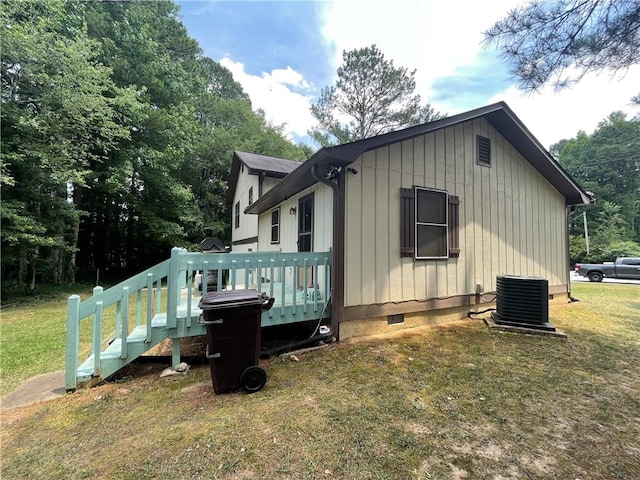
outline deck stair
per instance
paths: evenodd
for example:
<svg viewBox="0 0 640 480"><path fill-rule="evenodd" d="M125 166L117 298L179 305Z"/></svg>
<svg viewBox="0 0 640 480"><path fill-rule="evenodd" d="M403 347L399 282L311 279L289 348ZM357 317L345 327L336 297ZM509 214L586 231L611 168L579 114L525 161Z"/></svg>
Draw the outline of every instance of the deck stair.
<svg viewBox="0 0 640 480"><path fill-rule="evenodd" d="M228 289L252 288L269 293L276 300L274 307L262 315L262 325L267 326L330 318L329 252L312 252L285 254L273 252L227 253L196 253L175 247L169 259L107 290L97 286L89 299L82 301L78 295L71 295L68 300L65 380L66 390L71 391L82 385L92 385L113 374L167 338L172 340L172 365L180 363L180 339L189 337L203 335L207 332L198 321L201 311L198 307L199 298L208 290L207 280L202 282L202 291L198 290L194 281L199 271L205 280L211 275L220 279L224 278L223 272L227 271L228 284L216 283L217 290ZM80 364L81 339L84 352L89 339L91 346L88 357ZM105 337L105 323L116 331Z"/></svg>

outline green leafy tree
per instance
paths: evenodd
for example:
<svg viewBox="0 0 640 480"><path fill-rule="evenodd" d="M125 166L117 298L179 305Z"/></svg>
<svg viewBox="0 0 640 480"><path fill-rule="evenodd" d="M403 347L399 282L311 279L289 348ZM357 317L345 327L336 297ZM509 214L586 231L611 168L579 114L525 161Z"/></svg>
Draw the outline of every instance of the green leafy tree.
<svg viewBox="0 0 640 480"><path fill-rule="evenodd" d="M598 212L592 237L595 243L606 244L623 241L627 235L627 223L624 218L621 211L621 206L611 202L605 201Z"/></svg>
<svg viewBox="0 0 640 480"><path fill-rule="evenodd" d="M429 104L422 105L420 95L415 94L415 70L410 71L402 67L395 67L392 60L387 60L375 44L371 46L343 52L343 64L337 69L337 79L335 85L323 88L317 102L311 108L311 112L319 124L309 132L315 141L325 146L337 143L345 143L374 136L391 131L441 118Z"/></svg>
<svg viewBox="0 0 640 480"><path fill-rule="evenodd" d="M577 261L591 260L608 261L622 254L631 255L640 240L640 154L640 119L636 118L628 120L622 112L614 112L605 119L591 135L581 132L574 138L562 141L551 147L551 152L584 189L596 196L593 204L579 208L570 218L570 234L575 237L584 237L584 222L582 212L586 212L590 242L590 254L586 257L586 245L581 247L576 240L572 245L572 258Z"/></svg>
<svg viewBox="0 0 640 480"><path fill-rule="evenodd" d="M268 124L262 113L252 111L249 98L227 69L202 55L198 44L188 36L173 1L81 2L74 0L9 0L2 4L2 154L1 158L2 204L2 287L12 282L34 289L37 277L53 282L72 281L77 270L78 278L118 280L166 258L172 245L193 246L207 234L229 239L230 216L225 199L232 152L239 149L289 158L308 158L310 149L295 146L284 137L282 128Z"/></svg>
<svg viewBox="0 0 640 480"><path fill-rule="evenodd" d="M37 274L42 273L55 283L74 280L73 258L77 241L77 230L80 212L70 200L70 190L86 186L92 163L104 161L121 140L129 137L129 131L119 124L119 117L124 114L133 97L132 91L117 88L110 79L110 69L96 62L98 45L88 37L83 21L84 4L53 0L49 2L25 1L5 1L0 13L3 44L2 65L2 163L3 173L2 230L3 276L35 289Z"/></svg>
<svg viewBox="0 0 640 480"><path fill-rule="evenodd" d="M183 180L182 170L190 161L198 129L195 101L196 92L204 88L198 69L199 46L188 35L178 16L178 8L173 2L164 0L155 2L92 2L87 4L85 18L89 36L100 43L99 61L112 69L111 77L116 85L136 92L136 105L120 122L130 133L130 137L120 142L107 161L92 164L89 186L74 192L77 204L91 214L82 218L79 243L78 262L85 277L95 278L96 273L115 278L144 268L166 256L172 245L187 246L189 234L200 222L200 215L190 185Z"/></svg>
<svg viewBox="0 0 640 480"><path fill-rule="evenodd" d="M607 202L619 206L619 213L625 224L623 239L640 242L640 119L636 118L628 120L622 112L613 112L608 118L601 122L591 136L581 131L575 138L562 141L551 147L551 151L561 164L580 184L584 189L593 193L596 200L594 204L586 207L587 217L595 221L605 210ZM575 215L572 224L572 233L577 234L583 230L582 215Z"/></svg>
<svg viewBox="0 0 640 480"><path fill-rule="evenodd" d="M614 72L622 71L640 62L640 3L636 0L555 0L551 1L533 0L524 6L513 9L502 19L485 32L485 44L497 47L514 77L518 79L522 88L526 90L536 90L548 83L560 88L579 81L586 73L607 71Z"/></svg>
<svg viewBox="0 0 640 480"><path fill-rule="evenodd" d="M134 1L92 3L88 8L87 22L89 34L102 42L102 62L112 65L114 82L123 87L135 88L138 93L138 109L126 120L132 136L111 157L109 162L96 165L93 171L96 184L82 192L84 208L96 213L83 219L82 264L88 273L99 269L113 276L135 271L166 258L172 246L195 246L204 236L215 235L230 241L230 218L225 199L232 152L239 148L275 156L296 149L277 129L269 125L261 114L253 112L248 96L226 68L202 55L197 43L189 37L179 18L177 6L171 1L155 2Z"/></svg>
<svg viewBox="0 0 640 480"><path fill-rule="evenodd" d="M303 160L313 154L309 147L294 145L284 137L283 128L270 125L265 118L263 112L252 111L250 102L241 95L234 99L219 98L207 94L200 102L199 115L203 122L201 137L197 145L195 154L185 173L193 178L192 183L197 200L203 215L202 229L198 238L214 235L226 242L231 241L231 214L226 203L226 195L233 151L238 150L298 160Z"/></svg>

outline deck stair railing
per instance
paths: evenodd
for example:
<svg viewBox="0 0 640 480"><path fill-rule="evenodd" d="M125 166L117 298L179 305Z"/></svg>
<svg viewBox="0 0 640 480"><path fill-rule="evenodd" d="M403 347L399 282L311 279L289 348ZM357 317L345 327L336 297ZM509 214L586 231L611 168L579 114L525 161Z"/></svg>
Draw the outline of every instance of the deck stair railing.
<svg viewBox="0 0 640 480"><path fill-rule="evenodd" d="M262 326L268 326L330 318L330 252L280 253L276 252L220 253L193 253L180 248L173 248L169 259L106 290L95 286L92 296L83 302L77 294L68 298L65 380L66 390L75 390L80 384L93 384L113 374L167 338L172 340L172 362L175 367L180 361L180 339L205 334L205 329L197 320L202 312L198 307L199 297L211 290L252 288L266 292L276 299L274 307L262 315ZM80 354L90 355L80 364ZM106 336L105 325L114 332ZM88 353L85 346L90 340L91 346Z"/></svg>

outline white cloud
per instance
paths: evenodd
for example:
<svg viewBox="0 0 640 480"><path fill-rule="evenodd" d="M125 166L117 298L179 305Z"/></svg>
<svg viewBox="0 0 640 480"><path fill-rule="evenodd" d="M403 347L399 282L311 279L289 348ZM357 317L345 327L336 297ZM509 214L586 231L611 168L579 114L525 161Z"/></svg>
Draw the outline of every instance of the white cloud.
<svg viewBox="0 0 640 480"><path fill-rule="evenodd" d="M295 71L289 66L285 69L274 69L269 73L263 72L261 76L252 75L246 72L244 64L240 62L235 62L228 58L222 58L219 63L232 72L234 79L239 82L250 97L254 109L263 109L267 119L275 125L285 124L285 134L303 137L315 122L309 110L312 102L311 96L300 92L304 92L310 90L310 85L301 74Z"/></svg>
<svg viewBox="0 0 640 480"><path fill-rule="evenodd" d="M628 71L624 77L613 78L605 73L587 75L577 85L555 93L552 87L547 87L537 94L527 95L512 87L488 100L487 104L502 100L506 101L535 137L547 148L560 140L575 137L579 129L591 134L598 124L612 112L619 110L626 112L630 117L638 113L639 107L631 105L630 98L640 92L640 66L636 66Z"/></svg>
<svg viewBox="0 0 640 480"><path fill-rule="evenodd" d="M487 2L472 0L443 1L437 0L394 0L392 8L387 0L361 0L337 1L325 5L323 32L328 48L335 48L333 71L342 61L342 51L376 44L388 59L393 59L395 65L417 70L416 76L417 90L426 101L435 96L433 86L435 79L450 76L463 66L467 72L471 70L482 48L482 33L512 9L527 2L519 0L498 0ZM623 78L613 78L606 74L589 75L572 88L556 92L550 87L534 95L527 95L512 87L486 100L483 104L469 106L465 101L465 92L461 92L460 101L452 100L446 103L431 102L436 109L451 115L500 100L506 101L532 132L547 147L564 138L573 137L580 129L591 133L600 121L613 111L638 112L629 105L630 98L640 92L640 66L631 69Z"/></svg>
<svg viewBox="0 0 640 480"><path fill-rule="evenodd" d="M326 5L322 30L329 46L335 46L335 69L341 63L342 51L376 44L388 59L393 59L395 65L417 70L416 75L417 90L427 101L435 78L451 75L456 68L472 63L481 48L482 32L487 29L510 9L524 2L511 0L494 0L490 2L481 2L474 0L443 1L439 0L394 0L392 7L388 0L353 0L335 2Z"/></svg>
<svg viewBox="0 0 640 480"><path fill-rule="evenodd" d="M519 0L497 0L489 2L466 0L447 2L436 0L394 0L392 7L387 0L338 0L319 4L322 17L321 31L325 39L325 47L333 57L333 65L325 66L334 74L342 59L342 51L376 44L395 65L417 70L416 76L417 90L426 101L435 97L434 80L445 78L463 69L472 75L482 48L482 33L511 9L523 3ZM580 130L591 132L601 120L614 110L637 113L629 103L630 98L640 92L640 66L632 69L622 78L613 79L607 74L589 75L572 88L556 92L550 87L534 95L524 94L512 86L477 105L469 105L469 97L462 91L460 96L444 103L431 102L435 109L451 115L500 100L505 100L546 148L564 138L573 137ZM292 67L264 72L259 76L247 73L243 63L225 57L219 62L229 69L250 97L255 108L262 108L273 124L286 124L285 133L303 138L315 122L310 112L310 106L316 100L313 96L314 85Z"/></svg>

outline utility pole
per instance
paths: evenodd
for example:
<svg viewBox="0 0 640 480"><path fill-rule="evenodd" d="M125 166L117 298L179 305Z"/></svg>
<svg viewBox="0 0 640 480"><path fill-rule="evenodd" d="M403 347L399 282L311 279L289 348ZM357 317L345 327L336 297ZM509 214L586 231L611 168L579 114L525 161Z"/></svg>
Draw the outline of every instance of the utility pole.
<svg viewBox="0 0 640 480"><path fill-rule="evenodd" d="M590 249L589 246L589 239L587 223L586 211L583 211L584 234L585 235L586 247L586 252L588 256L589 254Z"/></svg>

